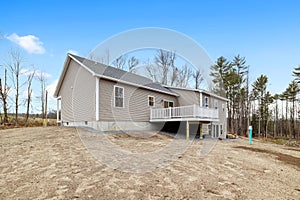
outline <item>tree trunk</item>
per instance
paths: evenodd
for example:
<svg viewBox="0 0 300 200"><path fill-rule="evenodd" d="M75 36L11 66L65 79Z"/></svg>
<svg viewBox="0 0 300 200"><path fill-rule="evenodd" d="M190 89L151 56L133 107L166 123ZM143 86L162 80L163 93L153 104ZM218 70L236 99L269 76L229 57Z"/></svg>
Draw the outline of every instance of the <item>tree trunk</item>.
<svg viewBox="0 0 300 200"><path fill-rule="evenodd" d="M8 123L8 119L7 106L7 95L8 91L7 86L7 71L5 68L4 75L4 84L3 86L0 78L0 93L3 105L3 112L4 116L3 121L4 124Z"/></svg>
<svg viewBox="0 0 300 200"><path fill-rule="evenodd" d="M285 118L286 124L285 122L286 129L285 131L287 132L285 134L287 138L288 134L287 131L289 130L288 119L288 102L286 99L286 114L285 112L286 116L286 120Z"/></svg>
<svg viewBox="0 0 300 200"><path fill-rule="evenodd" d="M18 125L18 109L19 93L19 76L20 75L16 74L16 90L15 105L15 113L16 111L15 116L15 124Z"/></svg>
<svg viewBox="0 0 300 200"><path fill-rule="evenodd" d="M29 90L28 93L27 105L26 116L25 123L27 124L29 116L30 104L31 100L31 96L32 90Z"/></svg>
<svg viewBox="0 0 300 200"><path fill-rule="evenodd" d="M262 136L261 135L261 120L262 110L261 105L261 101L259 98L259 109L258 124L258 137Z"/></svg>

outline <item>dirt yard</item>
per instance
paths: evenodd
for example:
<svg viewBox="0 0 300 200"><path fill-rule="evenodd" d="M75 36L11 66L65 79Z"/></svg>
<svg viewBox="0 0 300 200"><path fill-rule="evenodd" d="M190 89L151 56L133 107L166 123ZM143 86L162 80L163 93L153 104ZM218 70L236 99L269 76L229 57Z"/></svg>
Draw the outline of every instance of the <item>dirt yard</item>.
<svg viewBox="0 0 300 200"><path fill-rule="evenodd" d="M167 157L175 155L174 162L156 167L147 172L124 171L122 167L127 164L117 165L122 154L114 156L113 152L109 148L105 149L106 153L98 158L91 152L97 150L96 141L103 141L103 137L126 152L140 153L144 155L151 152L155 154L158 149L167 149L168 144L187 144L187 142L161 134L144 137L124 134L104 134L83 132L78 134L75 128L49 127L51 128L31 128L4 130L0 131L0 199L300 199L300 149L255 141L253 145L248 145L246 140L240 139L230 141L194 140L182 155L176 154L176 147L163 156ZM212 142L216 143L210 151L201 154L204 146ZM90 141L89 152L82 142L83 137L86 141ZM104 164L111 160L114 167ZM137 165L134 169L141 169L141 166ZM105 163L98 162L101 158Z"/></svg>

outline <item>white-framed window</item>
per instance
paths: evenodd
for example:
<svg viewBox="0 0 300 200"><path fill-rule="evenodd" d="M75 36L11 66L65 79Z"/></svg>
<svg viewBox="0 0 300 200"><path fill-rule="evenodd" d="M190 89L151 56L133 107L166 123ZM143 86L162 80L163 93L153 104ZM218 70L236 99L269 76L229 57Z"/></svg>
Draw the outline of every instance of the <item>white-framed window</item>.
<svg viewBox="0 0 300 200"><path fill-rule="evenodd" d="M218 109L218 100L215 99L214 102L214 108L217 109Z"/></svg>
<svg viewBox="0 0 300 200"><path fill-rule="evenodd" d="M210 98L206 97L204 99L204 105L205 107L209 107L209 99Z"/></svg>
<svg viewBox="0 0 300 200"><path fill-rule="evenodd" d="M173 101L165 100L164 101L164 108L174 107L174 102Z"/></svg>
<svg viewBox="0 0 300 200"><path fill-rule="evenodd" d="M155 107L155 97L153 96L148 96L148 106L151 107Z"/></svg>
<svg viewBox="0 0 300 200"><path fill-rule="evenodd" d="M114 106L117 107L124 108L124 88L119 86L114 86Z"/></svg>

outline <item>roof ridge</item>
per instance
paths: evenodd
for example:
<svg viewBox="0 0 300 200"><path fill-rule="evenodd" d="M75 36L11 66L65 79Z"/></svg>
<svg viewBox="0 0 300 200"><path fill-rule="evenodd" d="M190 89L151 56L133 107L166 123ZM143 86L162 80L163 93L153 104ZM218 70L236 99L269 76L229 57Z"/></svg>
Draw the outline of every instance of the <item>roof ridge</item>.
<svg viewBox="0 0 300 200"><path fill-rule="evenodd" d="M93 62L96 64L99 64L109 68L113 68L113 69L121 72L128 73L132 75L141 77L145 79L147 79L152 83L156 83L162 85L164 87L161 83L155 82L149 78L138 74L132 73L132 72L121 69L118 68L113 66L102 63L95 60L94 60L80 56L69 53L68 54L76 58L78 58L83 59L88 61ZM85 63L81 61L83 65Z"/></svg>
<svg viewBox="0 0 300 200"><path fill-rule="evenodd" d="M173 95L177 95L175 92L170 89L166 87L160 83L152 81L151 79L141 75L130 72L111 66L101 63L97 61L86 58L68 53L68 57L75 59L81 64L86 67L87 70L91 71L92 74L96 76L101 76L114 80L119 80L123 82L124 83L137 85L150 89L164 93L172 94Z"/></svg>

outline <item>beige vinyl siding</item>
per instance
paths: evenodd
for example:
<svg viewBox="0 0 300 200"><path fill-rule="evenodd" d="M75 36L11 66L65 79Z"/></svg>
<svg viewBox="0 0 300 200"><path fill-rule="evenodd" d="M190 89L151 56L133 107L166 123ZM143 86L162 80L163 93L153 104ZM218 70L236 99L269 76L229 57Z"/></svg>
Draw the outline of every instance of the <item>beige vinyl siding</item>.
<svg viewBox="0 0 300 200"><path fill-rule="evenodd" d="M227 131L227 112L226 101L213 97L211 97L212 101L212 105L214 109L214 100L217 100L218 102L218 114L219 120L218 125L222 125L223 127L223 133L226 133ZM224 105L224 110L222 106ZM220 132L220 128L219 126L219 130Z"/></svg>
<svg viewBox="0 0 300 200"><path fill-rule="evenodd" d="M202 93L202 98L203 98L202 100L203 104L202 106L206 105L205 104L205 97L208 97L209 101L209 108L213 108L214 110L215 106L215 100L217 100L218 104L219 115L219 119L226 119L226 101L220 99L212 96L207 95ZM224 111L223 113L222 105L224 105Z"/></svg>
<svg viewBox="0 0 300 200"><path fill-rule="evenodd" d="M223 124L224 124L223 126L227 125L226 124L227 118L227 109L226 105L227 105L226 101L218 99L217 98L218 102L219 117L219 121ZM227 129L225 128L227 127L223 128L223 130Z"/></svg>
<svg viewBox="0 0 300 200"><path fill-rule="evenodd" d="M174 89L172 87L172 91L173 91L180 95L178 98L178 100L179 106L183 106L194 105L199 105L199 101L200 97L199 96L199 92L192 91L190 90Z"/></svg>
<svg viewBox="0 0 300 200"><path fill-rule="evenodd" d="M202 93L203 103L203 107L204 105L204 101L205 97L208 97L209 101L209 108L215 109L215 105L214 103L216 99L218 102L218 117L219 121L215 124L219 125L223 125L223 132L227 132L227 106L226 108L227 102L225 101L220 99L209 95L204 93ZM223 108L224 105L224 110Z"/></svg>
<svg viewBox="0 0 300 200"><path fill-rule="evenodd" d="M59 94L61 97L61 104L62 112L61 114L63 122L67 122L90 121L95 121L95 78L85 69L75 62L71 60L64 78Z"/></svg>
<svg viewBox="0 0 300 200"><path fill-rule="evenodd" d="M174 106L178 106L177 98L174 96L152 91L124 84L122 84L112 81L104 79L100 79L100 121L129 121L144 122L148 122L150 118L150 108L163 108L163 100L169 100L174 102ZM124 108L114 107L114 85L124 88ZM155 97L155 107L149 107L148 103L148 99L149 95Z"/></svg>

